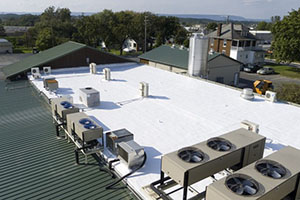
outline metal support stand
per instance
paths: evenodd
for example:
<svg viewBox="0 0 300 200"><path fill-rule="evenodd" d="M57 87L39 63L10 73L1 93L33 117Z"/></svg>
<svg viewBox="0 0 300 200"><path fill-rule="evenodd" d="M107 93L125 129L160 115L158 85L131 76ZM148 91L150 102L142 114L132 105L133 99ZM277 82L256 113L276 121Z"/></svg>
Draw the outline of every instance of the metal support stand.
<svg viewBox="0 0 300 200"><path fill-rule="evenodd" d="M188 185L188 174L189 176L188 170L186 173L185 171L184 178L183 193L183 200L186 200L187 199Z"/></svg>
<svg viewBox="0 0 300 200"><path fill-rule="evenodd" d="M75 153L75 162L78 166L79 164L79 155L78 150L76 147L74 151Z"/></svg>

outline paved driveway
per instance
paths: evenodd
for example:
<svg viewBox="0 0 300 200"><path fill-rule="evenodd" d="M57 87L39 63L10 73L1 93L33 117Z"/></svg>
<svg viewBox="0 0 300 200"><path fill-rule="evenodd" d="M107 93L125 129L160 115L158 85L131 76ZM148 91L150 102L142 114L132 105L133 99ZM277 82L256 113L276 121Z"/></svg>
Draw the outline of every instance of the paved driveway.
<svg viewBox="0 0 300 200"><path fill-rule="evenodd" d="M265 75L259 75L255 73L252 73L240 72L240 88L250 87L251 89L253 86L253 82L256 80L262 80L260 79L268 80L272 81L275 88L279 85L283 83L292 83L299 84L300 86L300 79L297 79L285 77L277 74Z"/></svg>

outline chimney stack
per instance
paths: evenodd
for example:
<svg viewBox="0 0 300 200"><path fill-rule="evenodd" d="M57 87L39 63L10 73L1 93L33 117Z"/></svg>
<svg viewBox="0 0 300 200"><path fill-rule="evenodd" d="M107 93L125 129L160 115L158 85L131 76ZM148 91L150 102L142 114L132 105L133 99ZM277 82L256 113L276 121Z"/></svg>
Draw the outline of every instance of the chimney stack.
<svg viewBox="0 0 300 200"><path fill-rule="evenodd" d="M222 30L222 23L219 23L218 26L217 32L217 36L221 36Z"/></svg>

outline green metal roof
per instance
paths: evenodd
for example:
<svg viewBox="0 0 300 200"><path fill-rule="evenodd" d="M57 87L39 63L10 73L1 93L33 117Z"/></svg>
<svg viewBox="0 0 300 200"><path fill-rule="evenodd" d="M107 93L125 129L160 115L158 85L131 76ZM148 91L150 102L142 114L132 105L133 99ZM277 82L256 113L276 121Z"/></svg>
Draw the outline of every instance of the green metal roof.
<svg viewBox="0 0 300 200"><path fill-rule="evenodd" d="M141 59L143 59L168 65L184 69L188 69L188 63L189 51L186 49L181 49L177 47L173 48L171 46L163 45L143 54L138 57ZM208 61L210 61L219 56L223 56L227 58L231 59L237 62L239 62L229 57L219 53L215 52L216 53L210 54L208 56Z"/></svg>
<svg viewBox="0 0 300 200"><path fill-rule="evenodd" d="M6 78L17 74L27 70L33 67L40 66L51 61L78 50L82 48L86 47L86 45L78 43L72 41L68 41L70 42L67 42L57 46L33 55L26 58L20 61L4 67L3 68L2 70Z"/></svg>
<svg viewBox="0 0 300 200"><path fill-rule="evenodd" d="M15 88L12 90L5 90L5 85L3 81L0 81L0 125L1 129L0 134L0 161L0 199L136 199L128 189L110 190L106 190L105 186L115 181L107 173L99 171L98 163L92 156L88 156L89 165L75 165L74 154L74 145L63 139L56 139L54 126L48 104L41 98L32 87L23 87L30 84L26 81L19 81L10 85L9 88ZM83 156L80 162L84 162ZM123 183L118 186L124 186Z"/></svg>

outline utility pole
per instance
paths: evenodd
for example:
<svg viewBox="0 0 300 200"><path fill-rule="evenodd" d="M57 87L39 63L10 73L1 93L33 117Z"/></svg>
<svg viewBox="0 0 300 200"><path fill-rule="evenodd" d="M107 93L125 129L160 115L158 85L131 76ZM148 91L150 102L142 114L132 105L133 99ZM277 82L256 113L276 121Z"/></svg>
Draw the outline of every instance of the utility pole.
<svg viewBox="0 0 300 200"><path fill-rule="evenodd" d="M145 39L144 43L145 41L144 48L144 54L147 50L147 25L148 19L146 18L148 18L145 14L145 21L144 19L145 25Z"/></svg>

